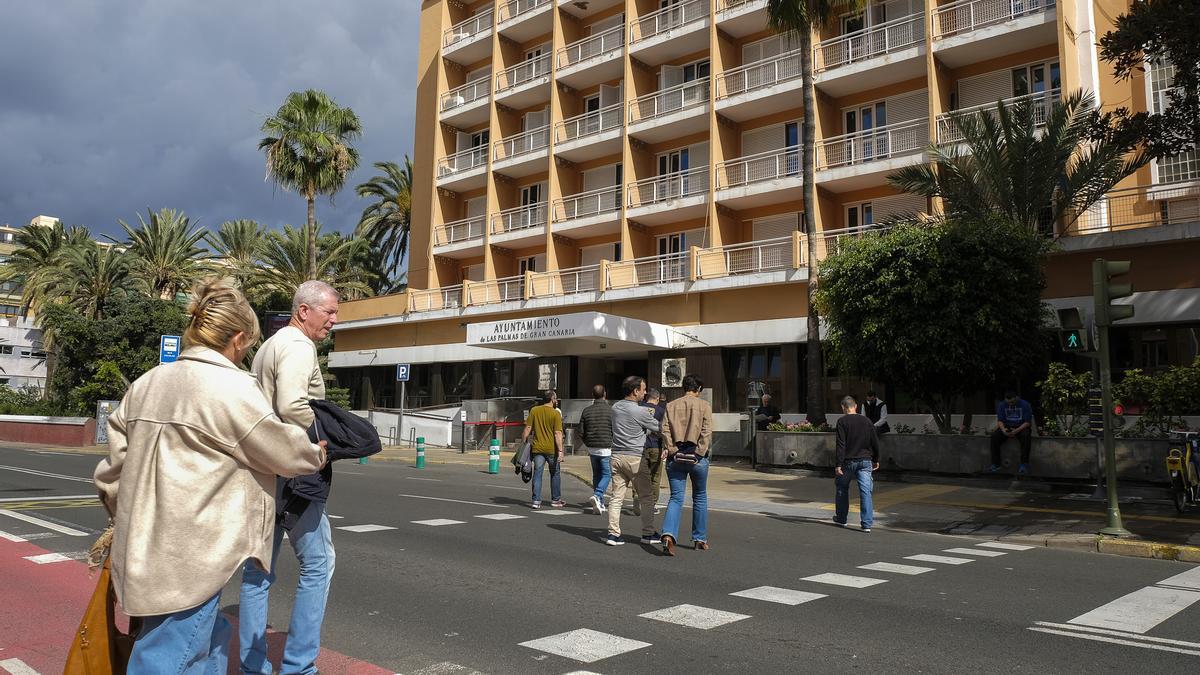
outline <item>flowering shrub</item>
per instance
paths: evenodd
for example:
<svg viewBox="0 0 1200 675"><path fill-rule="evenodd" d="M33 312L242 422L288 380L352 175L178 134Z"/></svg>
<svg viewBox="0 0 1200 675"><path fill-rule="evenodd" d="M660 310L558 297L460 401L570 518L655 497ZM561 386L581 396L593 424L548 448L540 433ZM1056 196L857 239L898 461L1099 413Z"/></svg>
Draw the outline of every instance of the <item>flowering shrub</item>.
<svg viewBox="0 0 1200 675"><path fill-rule="evenodd" d="M767 431L802 433L825 432L831 431L831 429L827 424L823 424L815 426L806 421L796 423L781 423L783 422L768 424Z"/></svg>

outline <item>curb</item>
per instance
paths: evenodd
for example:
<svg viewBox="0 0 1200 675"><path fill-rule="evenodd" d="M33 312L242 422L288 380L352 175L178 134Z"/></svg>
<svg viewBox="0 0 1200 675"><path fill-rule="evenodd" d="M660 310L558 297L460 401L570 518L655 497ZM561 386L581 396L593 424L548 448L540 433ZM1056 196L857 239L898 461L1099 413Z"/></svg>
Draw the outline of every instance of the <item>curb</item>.
<svg viewBox="0 0 1200 675"><path fill-rule="evenodd" d="M1123 556L1196 563L1200 561L1200 547L1143 540L1122 539L1100 535L1070 535L1022 536L1003 537L999 540L1067 550L1081 551Z"/></svg>

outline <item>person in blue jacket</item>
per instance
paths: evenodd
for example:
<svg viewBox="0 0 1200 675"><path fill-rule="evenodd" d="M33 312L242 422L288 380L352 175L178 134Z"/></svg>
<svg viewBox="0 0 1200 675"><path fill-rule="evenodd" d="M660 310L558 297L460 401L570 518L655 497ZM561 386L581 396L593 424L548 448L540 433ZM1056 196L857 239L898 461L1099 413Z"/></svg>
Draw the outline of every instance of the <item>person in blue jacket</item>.
<svg viewBox="0 0 1200 675"><path fill-rule="evenodd" d="M1027 474L1030 455L1033 418L1032 405L1018 396L1015 391L1010 389L1005 391L1004 399L997 406L997 427L991 435L991 465L989 472L996 472L1000 469L1001 459L1001 447L1008 438L1016 438L1020 445L1020 457L1019 474Z"/></svg>

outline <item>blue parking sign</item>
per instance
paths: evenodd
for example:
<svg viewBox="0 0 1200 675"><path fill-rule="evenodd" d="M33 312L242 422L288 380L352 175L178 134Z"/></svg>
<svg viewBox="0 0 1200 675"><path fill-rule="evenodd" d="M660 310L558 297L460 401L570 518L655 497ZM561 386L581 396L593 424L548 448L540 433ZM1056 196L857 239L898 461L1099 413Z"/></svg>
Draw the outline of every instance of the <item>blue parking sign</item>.
<svg viewBox="0 0 1200 675"><path fill-rule="evenodd" d="M180 354L181 346L181 337L172 335L162 335L160 339L160 364L175 362Z"/></svg>
<svg viewBox="0 0 1200 675"><path fill-rule="evenodd" d="M410 364L397 364L396 371L396 381L401 382L405 382L409 381L410 368Z"/></svg>

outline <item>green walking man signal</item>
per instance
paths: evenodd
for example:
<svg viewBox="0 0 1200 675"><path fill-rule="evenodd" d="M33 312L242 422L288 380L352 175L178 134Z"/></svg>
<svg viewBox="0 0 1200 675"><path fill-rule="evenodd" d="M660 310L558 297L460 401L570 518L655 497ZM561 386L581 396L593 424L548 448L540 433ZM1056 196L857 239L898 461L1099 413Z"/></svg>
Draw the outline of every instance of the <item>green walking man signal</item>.
<svg viewBox="0 0 1200 675"><path fill-rule="evenodd" d="M1091 351L1088 338L1088 333L1084 326L1082 311L1074 306L1057 310L1061 328L1060 333L1060 346L1064 352L1085 353Z"/></svg>

